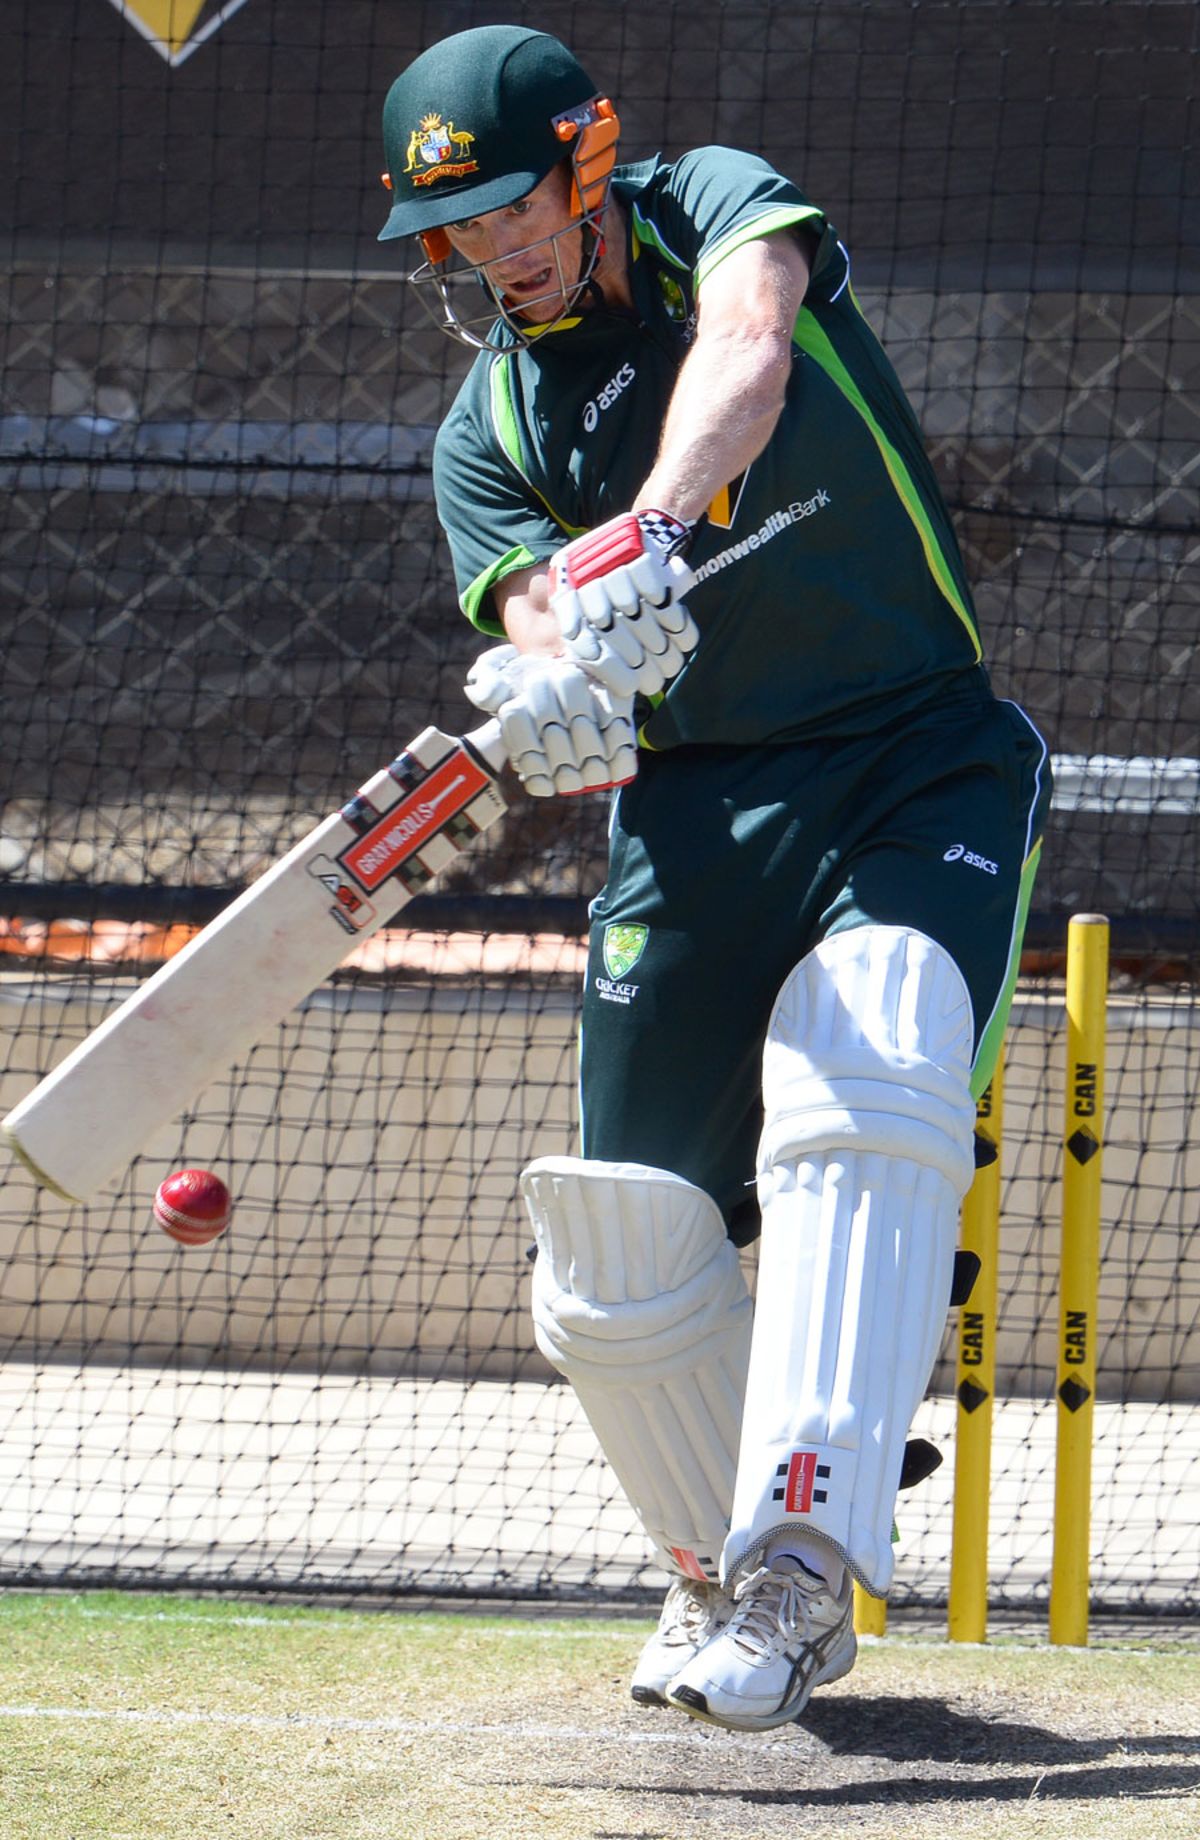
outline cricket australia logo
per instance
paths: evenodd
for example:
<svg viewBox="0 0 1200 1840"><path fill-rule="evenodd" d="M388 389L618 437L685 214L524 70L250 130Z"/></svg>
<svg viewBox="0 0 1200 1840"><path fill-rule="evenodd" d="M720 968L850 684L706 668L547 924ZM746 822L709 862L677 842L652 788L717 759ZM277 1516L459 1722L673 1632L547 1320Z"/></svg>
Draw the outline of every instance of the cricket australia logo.
<svg viewBox="0 0 1200 1840"><path fill-rule="evenodd" d="M603 958L608 977L595 977L594 984L598 996L604 1000L628 1006L637 995L640 985L627 982L628 974L640 960L648 939L649 927L640 923L612 923L606 927L603 939Z"/></svg>
<svg viewBox="0 0 1200 1840"><path fill-rule="evenodd" d="M439 113L430 113L422 118L417 129L410 135L404 172L416 187L427 186L439 179L454 177L478 170L478 161L466 156L476 137L468 131L456 129L453 121L443 122Z"/></svg>
<svg viewBox="0 0 1200 1840"><path fill-rule="evenodd" d="M638 923L615 923L606 927L603 942L604 962L611 978L620 979L633 969L642 956L647 942L649 930L648 926Z"/></svg>
<svg viewBox="0 0 1200 1840"><path fill-rule="evenodd" d="M660 270L656 277L668 315L678 323L683 323L687 317L687 304L682 289L672 276Z"/></svg>
<svg viewBox="0 0 1200 1840"><path fill-rule="evenodd" d="M690 344L696 333L697 316L694 310L689 310L686 298L677 281L664 271L659 270L656 277L665 308L670 319L683 328L684 342Z"/></svg>

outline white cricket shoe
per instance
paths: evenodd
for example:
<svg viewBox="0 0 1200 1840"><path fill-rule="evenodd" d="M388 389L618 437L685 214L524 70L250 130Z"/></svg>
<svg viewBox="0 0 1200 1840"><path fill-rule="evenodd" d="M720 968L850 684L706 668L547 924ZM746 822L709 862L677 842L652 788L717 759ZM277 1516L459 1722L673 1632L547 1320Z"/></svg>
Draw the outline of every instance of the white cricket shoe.
<svg viewBox="0 0 1200 1840"><path fill-rule="evenodd" d="M645 1706L666 1706L668 1685L682 1669L724 1625L734 1608L733 1599L717 1585L686 1577L677 1577L668 1589L656 1631L645 1645L632 1678L631 1691L634 1700Z"/></svg>
<svg viewBox="0 0 1200 1840"><path fill-rule="evenodd" d="M668 1685L667 1702L693 1717L736 1730L766 1730L794 1720L803 1711L814 1688L845 1676L855 1664L857 1645L853 1625L853 1587L848 1574L837 1596L823 1579L790 1559L777 1559L741 1579L735 1588L733 1612L723 1627Z"/></svg>

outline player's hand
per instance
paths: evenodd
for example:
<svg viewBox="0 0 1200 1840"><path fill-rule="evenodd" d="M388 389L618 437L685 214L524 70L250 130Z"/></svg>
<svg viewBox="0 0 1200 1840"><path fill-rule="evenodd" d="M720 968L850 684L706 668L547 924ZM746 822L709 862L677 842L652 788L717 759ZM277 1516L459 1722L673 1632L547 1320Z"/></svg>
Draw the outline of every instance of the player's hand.
<svg viewBox="0 0 1200 1840"><path fill-rule="evenodd" d="M550 605L569 653L593 676L619 696L654 695L679 673L700 635L681 598L696 580L679 551L690 539L690 528L665 512L626 513L572 541L556 554L550 564Z"/></svg>
<svg viewBox="0 0 1200 1840"><path fill-rule="evenodd" d="M520 652L512 645L498 645L482 653L473 663L465 685L466 695L476 707L497 717L507 755L528 793L540 797L605 789L629 782L637 773L636 737L632 715L632 697L614 695L567 657L548 658Z"/></svg>

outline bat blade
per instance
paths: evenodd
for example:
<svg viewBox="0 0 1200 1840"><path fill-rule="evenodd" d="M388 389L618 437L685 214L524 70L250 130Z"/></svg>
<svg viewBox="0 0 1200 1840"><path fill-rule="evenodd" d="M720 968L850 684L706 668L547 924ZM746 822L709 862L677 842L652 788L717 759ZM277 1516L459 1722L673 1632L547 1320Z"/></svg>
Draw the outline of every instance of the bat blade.
<svg viewBox="0 0 1200 1840"><path fill-rule="evenodd" d="M120 1175L157 1129L188 1109L207 1085L236 1062L337 968L356 944L379 930L507 809L496 778L503 757L497 724L490 723L461 740L429 727L387 768L373 776L343 810L325 819L115 1010L10 1112L0 1128L10 1147L40 1183L69 1200L84 1200Z"/></svg>

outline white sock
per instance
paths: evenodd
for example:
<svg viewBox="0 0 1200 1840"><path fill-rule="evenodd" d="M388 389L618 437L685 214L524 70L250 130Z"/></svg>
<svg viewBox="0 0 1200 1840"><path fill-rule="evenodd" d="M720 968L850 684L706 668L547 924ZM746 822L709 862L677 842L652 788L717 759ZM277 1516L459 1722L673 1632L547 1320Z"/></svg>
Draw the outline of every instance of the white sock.
<svg viewBox="0 0 1200 1840"><path fill-rule="evenodd" d="M779 1558L789 1559L824 1580L834 1597L840 1597L845 1584L845 1566L829 1542L799 1530L789 1530L772 1536L766 1550L765 1561L769 1567Z"/></svg>

